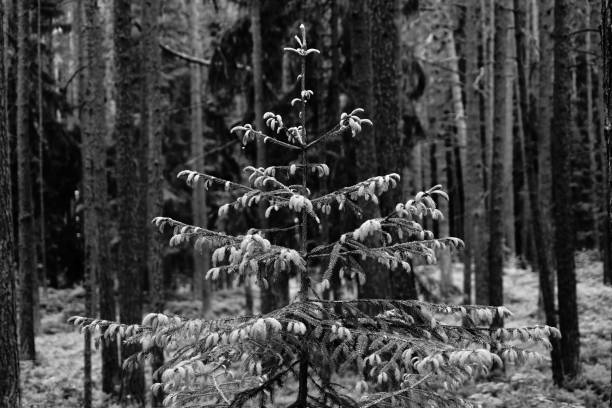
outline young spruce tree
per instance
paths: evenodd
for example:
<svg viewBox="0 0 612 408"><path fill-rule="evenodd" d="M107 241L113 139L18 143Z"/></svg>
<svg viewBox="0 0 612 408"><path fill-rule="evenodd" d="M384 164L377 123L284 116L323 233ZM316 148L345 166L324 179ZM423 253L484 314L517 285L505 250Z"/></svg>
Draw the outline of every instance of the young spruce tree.
<svg viewBox="0 0 612 408"><path fill-rule="evenodd" d="M263 116L273 136L246 124L231 130L241 134L245 143L261 140L278 145L298 158L284 166L261 168L247 167L250 185L243 185L191 170L179 173L192 188L207 188L218 185L237 193L238 199L219 208L220 216L264 203L266 217L285 211L297 213L295 228L299 233L299 247L290 248L272 244L267 236L277 230L249 230L245 235L233 236L161 217L152 220L161 229L171 227L174 231L170 242L173 246L189 243L197 250L211 248L213 268L208 271L207 279L217 279L223 270L240 281L253 278L263 288L273 284L280 274L299 274L298 298L288 305L264 314L212 320L189 319L158 313L147 314L141 325L128 325L79 317L73 318L75 324L101 338L120 336L125 342L142 344L142 350L126 361L126 365L139 364L157 347L162 347L171 355L161 369L161 382L152 385L153 392L165 394L164 405L169 406L242 407L251 401L260 406L273 406L273 391L288 381L297 381L298 389L292 407L355 407L423 405L426 401L431 406L469 406L453 393L464 381L505 363L514 364L540 356L515 344L537 341L549 345L548 336L559 336L558 329L546 326L489 329L492 319L511 315L505 307L434 304L415 300L362 299L356 300L323 300L320 293L329 287L333 275L338 274L341 280L355 279L365 286L363 265L371 258L387 268L409 271L411 262L435 263L435 249L442 247L456 248L464 244L457 238L436 238L418 223L424 217L438 218L442 216L432 197L448 198L439 185L418 194L412 199L398 204L390 214L364 221L356 230L343 234L338 241L312 248L307 247L308 235L319 222L319 217L329 215L332 208L360 213L359 203L367 201L378 203L380 195L398 186L398 174L377 176L330 193L315 196L309 188L309 178L329 176L328 165L309 161L316 151L312 148L326 138L348 131L357 138L363 126L372 126L361 108L341 115L338 125L323 135L308 137L306 130L306 108L314 93L306 88L306 57L319 51L307 48L305 30L302 24L297 48L284 49L301 59L301 94L291 102L299 111L300 124L288 128L280 115L269 112ZM354 389L344 388L329 380L330 367L334 374L352 378ZM324 266L322 274L315 275L315 261Z"/></svg>

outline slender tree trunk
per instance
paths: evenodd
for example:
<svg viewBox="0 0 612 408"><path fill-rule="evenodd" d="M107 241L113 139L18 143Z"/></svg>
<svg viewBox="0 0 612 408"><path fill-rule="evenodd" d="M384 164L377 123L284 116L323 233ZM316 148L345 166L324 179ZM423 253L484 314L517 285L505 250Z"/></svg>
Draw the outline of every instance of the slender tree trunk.
<svg viewBox="0 0 612 408"><path fill-rule="evenodd" d="M191 152L193 163L193 169L200 172L205 171L203 121L202 84L202 67L197 64L191 64L191 71ZM202 253L193 252L194 270L193 280L195 298L201 300L201 313L207 313L210 309L210 283L204 278L209 267L208 249L203 247ZM206 199L206 191L202 186L198 186L193 189L192 196L192 209L194 224L203 228L208 228L208 215ZM190 0L190 23L192 51L196 57L200 57L202 53L202 40L200 34L200 14L197 0Z"/></svg>
<svg viewBox="0 0 612 408"><path fill-rule="evenodd" d="M602 68L603 84L603 111L599 114L604 114L604 118L603 132L606 145L607 161L606 166L607 184L606 188L607 206L607 217L605 225L607 240L607 245L606 250L608 263L604 269L604 282L612 286L612 250L611 246L612 236L612 149L612 0L602 0L601 20L601 38L602 56L603 64Z"/></svg>
<svg viewBox="0 0 612 408"><path fill-rule="evenodd" d="M45 210L44 191L45 184L44 181L44 143L43 100L43 82L42 67L43 63L42 52L42 45L43 41L42 28L41 0L37 0L37 107L38 119L37 123L38 137L38 154L39 212L39 246L40 268L38 275L38 282L42 284L44 294L46 295L47 291L46 264ZM36 319L39 321L40 317Z"/></svg>
<svg viewBox="0 0 612 408"><path fill-rule="evenodd" d="M85 79L81 85L84 89L84 98L81 111L82 137L81 147L83 172L82 189L83 211L84 253L84 269L85 307L87 316L95 316L94 300L99 262L99 241L97 212L94 205L97 201L94 162L98 160L94 144L98 143L97 138L99 137L96 118L97 112L104 110L103 99L103 83L99 82L100 68L97 64L101 62L96 56L99 52L100 42L96 0L89 0L84 5L84 10L79 7L79 13L84 12L84 21L82 35L79 45L82 49L83 63L87 66ZM87 408L92 407L92 390L91 335L87 330L84 334L84 387L83 406Z"/></svg>
<svg viewBox="0 0 612 408"><path fill-rule="evenodd" d="M0 328L0 377L0 407L21 407L20 393L19 348L17 333L16 298L16 265L14 261L12 194L11 182L10 147L8 132L8 122L7 99L8 89L5 48L7 36L5 32L5 14L4 3L0 1L0 49L2 53L0 57Z"/></svg>
<svg viewBox="0 0 612 408"><path fill-rule="evenodd" d="M436 160L436 167L435 172L437 176L436 184L441 184L447 190L449 186L449 177L447 177L450 171L449 167L450 163L447 159L448 151L452 149L452 142L447 138L438 140L436 151L437 155ZM451 254L449 248L437 249L437 256L441 277L440 281L443 294L449 294L452 288L452 273ZM446 237L450 236L449 208L448 201L440 197L437 201L437 205L440 211L444 214L444 218L437 221L438 225L438 236L442 237Z"/></svg>
<svg viewBox="0 0 612 408"><path fill-rule="evenodd" d="M503 128L503 140L504 144L503 167L504 205L503 214L504 230L504 238L505 246L509 251L512 256L516 255L515 196L514 164L515 160L513 122L513 100L515 63L513 29L514 31L514 15L511 10L498 10L501 14L507 20L505 34L506 59L504 70L505 85L506 89L503 95L504 111L505 116ZM497 98L503 97L495 93L495 103L502 103ZM500 44L501 39L496 40L496 44ZM496 36L499 34L496 24ZM496 127L496 132L501 130Z"/></svg>
<svg viewBox="0 0 612 408"><path fill-rule="evenodd" d="M562 349L564 381L573 379L579 374L580 368L579 356L580 344L577 309L575 265L574 260L574 230L570 184L571 178L570 147L572 138L571 131L571 62L569 58L570 52L570 16L571 2L567 0L556 0L554 12L554 68L552 133L556 136L551 142L551 151L553 182L553 211L555 231L554 238L554 248L557 267L557 278L560 327L562 334L561 343Z"/></svg>
<svg viewBox="0 0 612 408"><path fill-rule="evenodd" d="M137 50L136 41L132 33L131 2L124 0L114 0L114 38L116 57L116 113L115 132L117 139L117 176L118 232L120 240L118 248L117 264L118 270L120 315L122 323L139 323L142 318L142 279L144 271L142 258L143 238L140 234L140 223L142 219L140 194L143 167L141 150L143 145L141 135L133 121L138 108L138 79L135 74ZM122 398L130 397L140 403L144 402L144 378L142 367L134 367L123 371ZM121 353L124 360L140 350L139 344L123 344Z"/></svg>
<svg viewBox="0 0 612 408"><path fill-rule="evenodd" d="M519 0L514 0L516 31L515 29L518 73L518 85L519 108L523 119L522 124L525 137L525 168L528 187L530 209L531 213L531 234L535 241L539 281L546 318L546 324L552 327L557 327L557 320L554 301L554 291L550 277L553 272L550 251L546 250L547 243L545 240L543 222L540 206L538 202L538 183L536 169L537 158L538 158L536 125L538 120L535 107L528 108L528 90L526 76L527 68L523 62L526 51L525 37L522 30L525 20L519 12L520 8ZM560 385L562 381L561 352L559 339L549 338L552 344L551 355L553 378L556 384Z"/></svg>
<svg viewBox="0 0 612 408"><path fill-rule="evenodd" d="M465 191L466 203L465 207L466 243L471 249L476 287L476 296L475 303L480 304L487 304L489 299L488 288L488 275L486 251L482 251L486 241L484 234L486 234L484 184L483 153L481 133L480 98L478 87L486 89L486 83L476 83L480 71L478 55L479 31L467 29L466 33L465 52L466 65L465 86L465 103L467 114L467 135L465 171ZM485 11L475 5L469 5L466 9L466 27L474 27L478 25L480 14ZM465 265L464 280L464 303L471 303L471 265Z"/></svg>
<svg viewBox="0 0 612 408"><path fill-rule="evenodd" d="M147 145L147 220L151 221L154 217L163 215L163 169L164 165L162 151L163 125L161 77L161 53L158 43L160 35L159 21L161 13L161 2L154 0L142 0L143 49L148 62L144 67L145 73L143 95L143 113L144 135ZM148 229L147 262L150 306L151 312L160 313L164 312L164 295L162 257L163 249L162 236L151 225ZM152 352L151 366L154 376L154 382L159 381L154 373L163 365L164 359L163 348L155 347ZM163 399L159 394L153 396L153 407L162 406Z"/></svg>
<svg viewBox="0 0 612 408"><path fill-rule="evenodd" d="M598 199L600 198L599 184L597 178L597 149L596 142L597 138L594 117L594 112L592 66L593 62L590 54L593 50L591 38L591 33L587 31L585 34L585 46L587 53L585 54L586 72L586 80L585 78L587 112L586 123L588 137L591 186L592 214L593 218L593 245L596 250L600 252L601 246L600 237L601 231L600 220L601 208L600 204L603 200ZM586 17L585 26L588 30L591 24L591 3L586 1Z"/></svg>
<svg viewBox="0 0 612 408"><path fill-rule="evenodd" d="M490 229L489 266L490 273L489 278L489 304L498 306L503 304L503 280L505 213L504 201L507 200L505 182L505 169L504 162L507 157L506 153L509 122L509 116L507 112L508 96L508 66L512 64L509 60L509 46L508 42L510 20L508 14L513 4L507 0L495 2L495 46L494 69L494 122L493 147L490 195Z"/></svg>
<svg viewBox="0 0 612 408"><path fill-rule="evenodd" d="M18 189L18 247L19 269L20 309L20 328L19 335L22 360L35 360L34 322L35 318L34 307L34 292L36 288L36 246L31 244L37 241L35 234L33 196L32 190L29 109L30 82L27 64L28 60L27 41L29 29L29 13L30 1L17 1L17 121L17 167Z"/></svg>

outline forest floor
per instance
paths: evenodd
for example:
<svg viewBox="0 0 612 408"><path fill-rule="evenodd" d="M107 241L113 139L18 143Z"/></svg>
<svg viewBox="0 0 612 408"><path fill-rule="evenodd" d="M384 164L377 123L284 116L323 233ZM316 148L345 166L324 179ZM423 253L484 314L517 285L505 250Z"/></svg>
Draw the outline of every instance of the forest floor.
<svg viewBox="0 0 612 408"><path fill-rule="evenodd" d="M582 375L573 386L573 390L559 389L552 384L550 369L550 358L547 350L535 348L546 358L541 364L530 364L517 368L511 367L493 379L476 381L462 388L461 395L471 401L477 406L494 407L608 407L611 391L610 381L612 360L612 288L602 285L602 263L591 261L585 253L577 256L578 294L580 320ZM77 288L68 290L50 290L41 301L43 308L40 335L36 338L37 360L35 364L22 362L23 407L49 408L69 408L82 406L83 338L77 331L66 323L68 317L77 314L83 314L83 289ZM515 315L505 323L509 327L538 324L544 320L538 310L538 276L529 270L512 267L505 270L505 304ZM244 310L244 297L242 289L215 292L212 308L214 316L234 315ZM94 407L115 407L119 406L106 398L99 388L100 366L99 352L94 351L93 368L94 391L93 389ZM196 313L197 307L192 300L185 299L168 302L167 311L188 316ZM289 383L278 398L279 407L288 402L293 387ZM455 273L456 283L460 287L461 271L458 267Z"/></svg>

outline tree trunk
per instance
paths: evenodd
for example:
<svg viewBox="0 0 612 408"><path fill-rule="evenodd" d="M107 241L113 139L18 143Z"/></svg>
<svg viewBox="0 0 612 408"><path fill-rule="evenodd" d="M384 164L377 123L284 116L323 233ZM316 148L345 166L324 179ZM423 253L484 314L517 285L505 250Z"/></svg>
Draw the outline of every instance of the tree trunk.
<svg viewBox="0 0 612 408"><path fill-rule="evenodd" d="M450 180L448 176L451 170L449 168L450 163L447 159L450 150L452 155L452 141L448 140L449 136L445 138L439 139L436 143L436 151L437 155L436 160L436 169L432 169L436 175L436 179L435 184L441 184L444 189L448 189ZM436 250L440 275L441 290L443 295L449 294L452 289L452 273L451 254L449 248L442 248ZM450 218L448 201L440 196L437 201L437 205L440 211L444 214L443 218L438 220L438 237L446 237L450 236Z"/></svg>
<svg viewBox="0 0 612 408"><path fill-rule="evenodd" d="M404 148L409 152L414 143L414 139L404 141L399 131L399 126L401 117L399 92L400 78L400 48L398 20L399 13L399 0L371 0L371 48L373 83L373 107L372 118L375 125L374 132L375 136L378 170L375 174L384 175L392 172L401 173L406 164ZM387 273L388 280L392 281L390 296L395 299L415 299L417 295L415 276L413 272L409 273L398 268ZM380 206L382 214L389 214L401 199L401 188L394 188L381 197Z"/></svg>
<svg viewBox="0 0 612 408"><path fill-rule="evenodd" d="M474 300L478 304L487 304L489 299L488 284L487 253L483 250L486 240L486 224L484 184L483 152L481 134L480 99L478 87L486 89L486 83L476 83L480 69L478 54L479 35L477 30L467 29L466 33L465 52L465 102L467 117L467 134L465 172L465 195L466 199L465 212L465 233L466 243L470 250L473 262L474 278L476 287ZM474 27L478 25L480 14L485 10L474 5L469 5L466 9L466 27ZM465 265L464 278L464 303L471 303L471 265Z"/></svg>
<svg viewBox="0 0 612 408"><path fill-rule="evenodd" d="M202 67L197 64L192 64L191 69L191 154L193 162L193 170L201 172L205 171L203 121L202 86ZM210 309L210 284L205 278L206 273L210 267L210 262L207 248L203 247L202 252L193 251L194 271L193 279L195 298L201 300L201 312L205 315ZM206 199L206 190L201 186L196 186L192 193L192 204L193 224L203 228L208 228L208 215ZM202 52L202 40L199 32L200 28L200 14L197 0L190 0L190 22L192 51L196 57L201 57Z"/></svg>
<svg viewBox="0 0 612 408"><path fill-rule="evenodd" d="M118 231L120 242L118 248L117 265L118 269L120 316L123 323L139 323L142 318L142 278L144 274L144 260L142 256L143 238L140 234L140 223L142 218L140 193L143 168L142 157L142 140L141 135L133 121L138 112L138 79L135 74L137 59L136 39L132 37L131 2L124 0L114 0L114 41L116 57L116 112L115 132L117 139L117 177ZM142 367L133 367L123 371L122 389L121 393L123 398L130 397L140 403L144 402L144 378ZM121 355L124 360L140 350L140 344L123 344Z"/></svg>
<svg viewBox="0 0 612 408"><path fill-rule="evenodd" d="M19 347L17 333L16 298L16 265L14 261L12 194L11 182L10 147L8 132L8 121L7 100L8 86L6 70L6 54L4 53L7 37L5 30L5 14L4 3L0 1L0 49L2 53L0 57L0 328L0 345L0 407L21 407L20 394Z"/></svg>
<svg viewBox="0 0 612 408"><path fill-rule="evenodd" d="M604 282L612 286L612 267L610 259L612 252L611 244L612 238L612 153L612 0L602 0L601 23L601 40L603 65L602 69L603 79L603 101L605 116L603 129L607 155L607 219L605 225L608 237L606 251L608 255L608 264L604 271Z"/></svg>
<svg viewBox="0 0 612 408"><path fill-rule="evenodd" d="M374 117L374 96L372 47L373 47L371 28L372 20L372 12L369 0L359 0L354 2L351 9L351 40L352 96L354 101L367 112L368 117ZM355 162L357 178L363 180L377 173L377 151L378 145L375 140L372 130L365 125L359 138L355 138ZM361 264L366 274L366 284L359 287L359 298L384 298L389 296L391 291L388 271L382 269L376 261L366 260ZM363 219L368 219L381 216L379 207L370 201L362 203Z"/></svg>
<svg viewBox="0 0 612 408"><path fill-rule="evenodd" d="M144 36L143 41L144 55L148 62L145 66L143 94L143 113L144 135L147 145L147 222L155 217L163 215L163 172L164 162L162 152L163 126L161 75L161 51L158 45L160 28L159 21L161 13L161 2L153 0L143 0L142 7L142 19ZM165 303L164 294L162 257L163 251L162 236L149 222L147 252L146 256L149 288L150 312L163 313ZM153 372L153 382L161 381L160 373L155 372L164 364L164 356L163 349L155 346L152 351L151 367ZM153 407L163 406L163 396L161 392L153 395Z"/></svg>
<svg viewBox="0 0 612 408"><path fill-rule="evenodd" d="M43 64L42 53L42 46L43 42L42 27L41 0L37 0L37 98L37 110L38 116L37 120L38 142L38 179L39 187L38 191L39 195L39 249L40 269L38 272L38 282L42 285L45 296L47 292L46 263L45 211L44 190L45 185L44 180L44 143L43 100L43 77L42 68ZM40 315L36 320L40 323Z"/></svg>
<svg viewBox="0 0 612 408"><path fill-rule="evenodd" d="M17 93L17 117L16 121L17 129L17 167L18 189L18 247L20 303L19 335L21 352L21 358L27 360L35 360L34 317L34 292L36 288L36 246L32 244L37 241L35 233L31 165L29 109L30 79L29 80L27 41L29 29L29 13L30 1L17 1Z"/></svg>
<svg viewBox="0 0 612 408"><path fill-rule="evenodd" d="M523 118L522 123L525 139L525 169L528 188L531 217L531 234L535 241L540 290L542 294L547 326L557 327L557 320L554 301L554 290L550 277L553 273L550 252L545 248L548 244L545 240L544 229L540 206L538 202L538 183L536 169L538 154L537 148L538 136L536 132L536 124L538 120L535 107L528 108L528 91L526 75L527 68L523 62L526 49L525 36L522 29L525 25L525 20L523 15L519 13L520 7L519 0L514 0L516 31L515 29L518 76L518 89L519 109ZM552 371L555 384L560 385L562 381L561 354L559 338L550 338L552 346L551 353Z"/></svg>
<svg viewBox="0 0 612 408"><path fill-rule="evenodd" d="M585 34L585 47L587 51L585 55L586 71L586 80L585 78L587 112L586 123L588 138L589 159L590 165L592 211L593 223L593 245L596 251L600 252L601 246L600 237L601 229L600 224L601 204L599 186L597 178L597 151L596 140L597 140L594 113L592 66L593 62L591 58L592 48L591 33L587 31ZM586 16L585 27L589 30L591 23L591 3L586 1Z"/></svg>
<svg viewBox="0 0 612 408"><path fill-rule="evenodd" d="M508 96L508 68L511 64L509 57L509 27L510 21L508 14L513 4L507 0L495 2L495 44L494 67L494 126L490 194L490 213L489 226L490 230L489 263L489 304L498 306L503 304L503 278L505 217L505 206L504 202L507 198L506 194L505 179L506 172L504 162L507 157L506 151L509 123L509 116L507 112Z"/></svg>
<svg viewBox="0 0 612 408"><path fill-rule="evenodd" d="M576 279L574 257L574 232L570 183L571 175L570 153L572 136L571 131L571 62L568 57L570 53L570 13L571 3L567 0L556 0L554 12L554 72L553 95L553 118L550 131L556 136L551 142L551 151L553 182L553 213L555 230L554 239L554 247L557 269L558 298L560 322L564 380L571 380L579 374L580 369L579 356L580 343L578 321L576 291Z"/></svg>

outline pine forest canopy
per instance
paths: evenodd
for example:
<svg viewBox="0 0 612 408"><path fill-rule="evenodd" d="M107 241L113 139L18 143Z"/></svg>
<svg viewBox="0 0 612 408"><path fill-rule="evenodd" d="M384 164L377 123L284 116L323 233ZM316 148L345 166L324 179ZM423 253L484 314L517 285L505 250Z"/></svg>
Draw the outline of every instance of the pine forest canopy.
<svg viewBox="0 0 612 408"><path fill-rule="evenodd" d="M327 164L319 162L314 147L340 132L358 139L364 126L375 126L360 108L342 114L336 127L322 134L309 135L306 130L307 109L315 94L306 87L307 58L320 52L307 46L306 29L301 25L296 47L283 50L300 60L300 93L290 104L298 113L299 123L289 126L278 113L268 112L262 115L270 133L246 123L231 130L241 135L244 144L259 140L279 147L296 158L281 166L245 167L249 184L233 182L195 170L183 170L179 174L192 189L222 187L236 198L219 208L219 218L249 208L262 208L267 219L281 212L293 214L293 224L275 228L251 228L245 235L231 235L161 216L152 220L160 230L172 229L171 247L188 243L205 256L211 253L212 267L205 276L211 281L227 275L242 283L253 281L263 288L274 286L282 274L298 275L299 295L289 304L268 313L209 320L184 318L162 313L149 313L140 324L127 325L105 320L80 317L70 319L85 332L91 332L98 343L119 336L124 342L141 344L142 350L125 361L124 371L143 363L156 349L163 348L170 356L158 371L159 381L152 386L154 393L165 396L164 406L243 406L253 400L265 407L285 382L295 381L299 387L292 407L356 407L409 406L413 403L440 407L471 405L457 396L456 390L467 380L501 367L543 358L523 345L537 343L550 346L549 338L561 337L556 327L540 326L505 328L497 324L512 315L504 306L436 304L418 300L396 299L327 300L323 295L333 279L367 285L365 267L369 258L384 268L409 273L416 263L433 264L437 262L436 249L463 247L463 241L452 237L437 237L422 226L423 221L444 218L435 201L449 199L439 184L396 206L391 213L363 221L357 229L342 234L337 241L309 247L308 236L333 209L361 214L363 205L378 203L380 196L399 186L400 176L395 173L374 177L331 192L316 194L309 187L315 178L323 179L331 173ZM270 237L287 229L299 235L295 248L271 243ZM333 382L333 374L350 374L353 389L345 388ZM322 265L321 272L314 265Z"/></svg>

